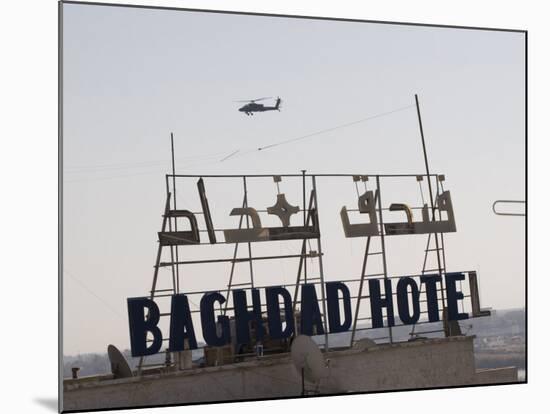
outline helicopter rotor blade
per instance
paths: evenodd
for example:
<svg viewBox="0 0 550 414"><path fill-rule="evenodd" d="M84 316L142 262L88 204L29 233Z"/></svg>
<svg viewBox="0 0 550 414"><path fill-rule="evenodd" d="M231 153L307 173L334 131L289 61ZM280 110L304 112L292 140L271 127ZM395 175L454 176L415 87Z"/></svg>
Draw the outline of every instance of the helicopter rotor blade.
<svg viewBox="0 0 550 414"><path fill-rule="evenodd" d="M272 99L274 97L261 97L263 98L258 98L251 101L252 102L254 102L268 99Z"/></svg>
<svg viewBox="0 0 550 414"><path fill-rule="evenodd" d="M263 98L259 98L251 100L239 100L233 102L254 102L268 99L272 99L274 97L261 97Z"/></svg>

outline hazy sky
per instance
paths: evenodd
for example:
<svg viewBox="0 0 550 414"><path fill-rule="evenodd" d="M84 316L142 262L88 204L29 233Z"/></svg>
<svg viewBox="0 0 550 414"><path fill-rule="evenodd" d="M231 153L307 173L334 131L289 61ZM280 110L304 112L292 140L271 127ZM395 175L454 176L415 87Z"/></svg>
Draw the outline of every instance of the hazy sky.
<svg viewBox="0 0 550 414"><path fill-rule="evenodd" d="M482 305L498 309L524 306L524 218L495 216L490 207L496 199L525 199L524 34L514 33L153 10L64 4L64 147L64 354L104 351L110 342L122 348L129 347L126 298L149 294L166 191L164 177L170 167L170 131L175 133L177 171L183 174L298 173L304 168L310 173L425 174L413 94L419 94L431 172L446 174L445 188L451 191L458 232L446 236L447 270L478 270ZM318 182L325 279L338 280L359 277L364 240L345 239L340 222L340 207L356 208L356 192L351 179L325 179ZM420 273L426 237L413 236L389 239L387 246L389 274L396 275ZM205 181L216 227L236 227L238 219L227 214L243 202L240 181ZM219 287L227 283L229 264L207 267L191 266L182 271L182 292ZM297 262L256 265L257 285L273 285L295 280ZM415 179L401 183L382 182L384 208L395 202L422 203ZM268 112L249 117L237 111L239 104L232 101L279 95L283 100L282 112ZM262 210L275 202L276 188L270 179L249 183L250 205ZM409 106L395 113L260 152L253 149ZM231 257L232 245L180 249L180 260L198 257ZM194 179L178 183L178 207L200 212ZM299 254L299 242L254 244L254 254ZM295 206L301 202L301 190L292 180L284 180L280 189ZM236 281L246 281L248 268L240 265ZM278 225L274 217L261 216L265 226ZM165 287L171 275L166 270L160 276ZM226 161L218 161L237 150L241 152Z"/></svg>

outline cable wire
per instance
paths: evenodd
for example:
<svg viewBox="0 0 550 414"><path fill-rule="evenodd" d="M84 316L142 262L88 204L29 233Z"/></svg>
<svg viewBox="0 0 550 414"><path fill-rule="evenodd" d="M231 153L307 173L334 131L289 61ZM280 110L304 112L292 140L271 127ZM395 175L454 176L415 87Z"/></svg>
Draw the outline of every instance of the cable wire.
<svg viewBox="0 0 550 414"><path fill-rule="evenodd" d="M74 276L71 272L69 272L65 269L63 269L63 272L69 276L69 277L75 281L90 294L100 301L101 302L110 310L119 317L124 319L124 317L110 305L110 304L95 293L89 288L81 281Z"/></svg>
<svg viewBox="0 0 550 414"><path fill-rule="evenodd" d="M389 111L376 114L357 120L325 129L301 136L266 145L261 147L249 149L243 151L238 149L218 160L211 160L212 158L219 157L220 152L187 157L187 159L194 159L200 162L191 164L182 168L220 163L249 154L285 145L322 134L344 128L409 109L416 105L409 105ZM67 167L75 170L71 171L65 171L65 173L92 172L106 172L110 170L133 168L143 168L160 167L167 162L161 161L154 161L153 162L129 163L91 166L71 167ZM157 171L149 171L139 173L109 176L92 179L63 180L66 183L75 183L85 181L97 181L108 180L114 178L121 178L154 173ZM202 162L198 160L202 157Z"/></svg>
<svg viewBox="0 0 550 414"><path fill-rule="evenodd" d="M342 128L347 127L381 117L405 110L415 106L416 105L409 105L404 107L398 108L394 110L377 114L358 120L344 124L322 130L302 136L286 140L260 147L256 150L260 151L283 145L301 140L315 136L321 134L333 131Z"/></svg>

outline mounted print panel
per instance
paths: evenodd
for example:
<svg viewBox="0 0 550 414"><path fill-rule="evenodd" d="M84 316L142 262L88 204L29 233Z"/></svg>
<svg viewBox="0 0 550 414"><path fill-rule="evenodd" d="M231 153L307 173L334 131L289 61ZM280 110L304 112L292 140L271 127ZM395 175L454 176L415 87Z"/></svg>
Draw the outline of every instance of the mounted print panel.
<svg viewBox="0 0 550 414"><path fill-rule="evenodd" d="M62 412L350 394L526 382L525 151L525 31L483 29L146 7L83 4L69 1L61 3L63 220L62 225Z"/></svg>

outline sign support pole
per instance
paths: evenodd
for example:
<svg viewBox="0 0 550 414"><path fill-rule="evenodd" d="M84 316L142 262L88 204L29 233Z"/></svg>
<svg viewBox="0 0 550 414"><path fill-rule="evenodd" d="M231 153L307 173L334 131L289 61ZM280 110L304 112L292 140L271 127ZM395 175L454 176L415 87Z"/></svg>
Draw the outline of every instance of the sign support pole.
<svg viewBox="0 0 550 414"><path fill-rule="evenodd" d="M429 168L427 153L420 110L418 96L419 95L415 94L415 101L422 144L424 160L425 164L428 184L430 201L430 204L432 212L432 221L436 221L435 213L435 209L431 179ZM437 233L434 233L435 239L436 248L436 252L438 267L438 273L441 278L442 276L442 270L440 254L440 249L438 237ZM442 309L446 308L445 307L445 298L443 285L444 283L442 277L441 284L441 290ZM443 313L443 320L444 326L446 323L446 316L444 311Z"/></svg>

